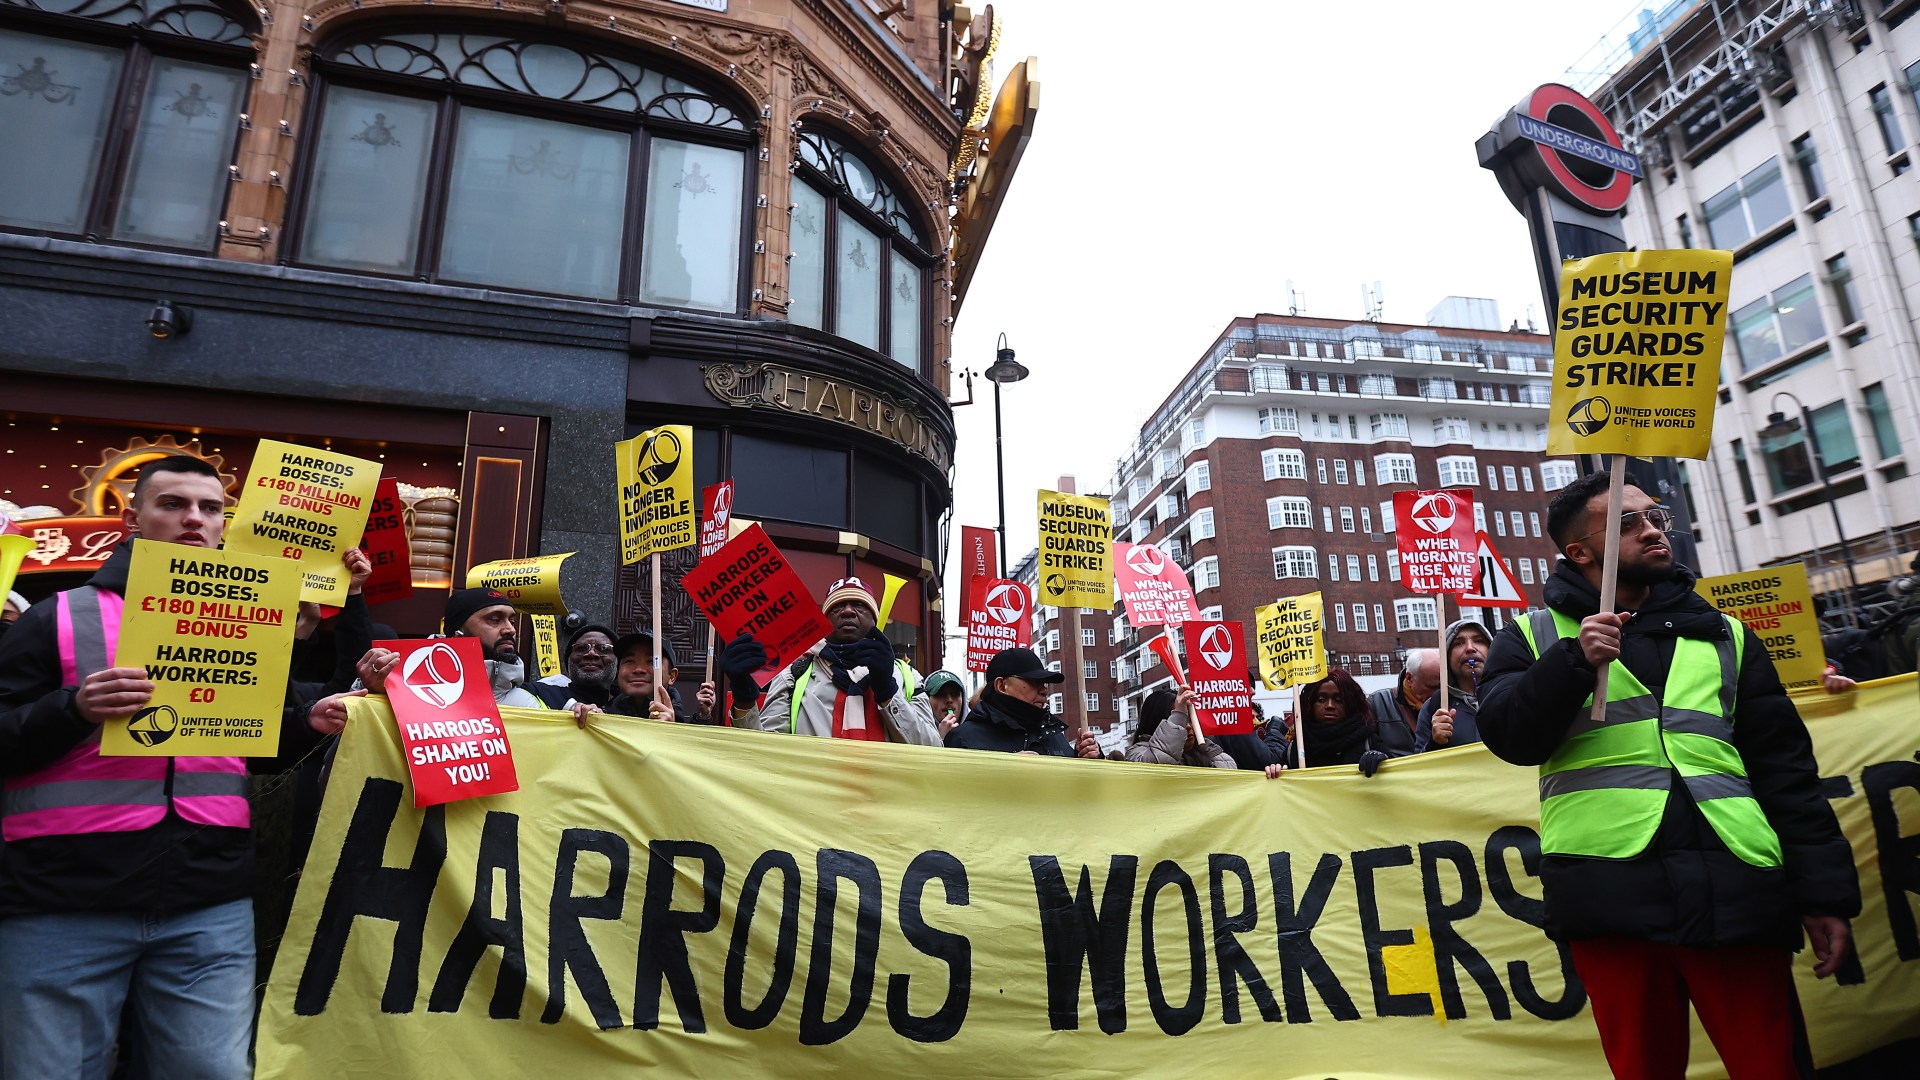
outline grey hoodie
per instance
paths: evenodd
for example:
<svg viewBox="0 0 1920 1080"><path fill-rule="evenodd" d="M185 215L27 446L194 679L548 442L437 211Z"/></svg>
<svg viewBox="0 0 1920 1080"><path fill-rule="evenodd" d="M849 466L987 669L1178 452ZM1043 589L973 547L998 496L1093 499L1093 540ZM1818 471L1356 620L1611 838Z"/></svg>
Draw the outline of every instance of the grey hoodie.
<svg viewBox="0 0 1920 1080"><path fill-rule="evenodd" d="M1459 619L1447 625L1444 636L1443 664L1449 687L1449 704L1454 714L1452 735L1446 746L1455 746L1480 741L1477 725L1478 687L1478 669L1468 686L1461 686L1449 662L1452 647L1459 633L1468 626L1477 629L1490 644L1492 636L1485 625L1474 619ZM1423 707L1419 716L1415 738L1415 753L1444 747L1431 746L1433 716L1440 706L1440 695L1436 694ZM1483 661L1479 670L1485 670Z"/></svg>

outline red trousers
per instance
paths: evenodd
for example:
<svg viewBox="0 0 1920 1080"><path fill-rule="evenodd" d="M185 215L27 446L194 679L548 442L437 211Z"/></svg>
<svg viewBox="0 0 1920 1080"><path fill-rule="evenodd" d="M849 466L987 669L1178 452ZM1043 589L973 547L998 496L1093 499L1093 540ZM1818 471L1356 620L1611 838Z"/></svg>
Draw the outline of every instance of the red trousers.
<svg viewBox="0 0 1920 1080"><path fill-rule="evenodd" d="M1732 1080L1792 1080L1813 1074L1792 979L1790 951L1760 946L1689 948L1625 938L1599 938L1570 943L1576 970L1587 990L1607 1060L1617 1080L1684 1080L1690 1041L1688 1009L1690 1000Z"/></svg>

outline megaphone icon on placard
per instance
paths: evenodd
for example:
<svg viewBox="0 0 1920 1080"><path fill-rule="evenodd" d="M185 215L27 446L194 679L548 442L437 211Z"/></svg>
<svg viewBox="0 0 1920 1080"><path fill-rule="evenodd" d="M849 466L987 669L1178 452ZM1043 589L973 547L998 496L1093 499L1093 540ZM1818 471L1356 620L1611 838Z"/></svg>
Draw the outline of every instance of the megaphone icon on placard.
<svg viewBox="0 0 1920 1080"><path fill-rule="evenodd" d="M415 696L439 709L446 709L459 699L464 689L464 673L458 654L445 642L435 642L429 647L417 650L408 657L402 670L402 681Z"/></svg>

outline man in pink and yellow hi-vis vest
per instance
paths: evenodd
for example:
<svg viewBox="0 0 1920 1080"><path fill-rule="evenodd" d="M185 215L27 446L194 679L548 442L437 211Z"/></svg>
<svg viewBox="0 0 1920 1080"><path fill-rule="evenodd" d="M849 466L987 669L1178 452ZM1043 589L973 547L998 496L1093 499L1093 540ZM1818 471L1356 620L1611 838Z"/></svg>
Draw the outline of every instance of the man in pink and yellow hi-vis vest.
<svg viewBox="0 0 1920 1080"><path fill-rule="evenodd" d="M36 605L0 641L0 1005L0 1080L106 1077L124 1010L135 1021L134 1050L149 1076L223 1079L248 1077L255 971L251 891L254 872L245 758L105 758L98 753L101 724L145 707L155 688L144 669L113 667L131 553L130 541L115 552L86 585ZM131 537L210 548L218 547L224 526L225 486L214 468L196 458L174 455L145 465L124 515ZM339 725L318 720L282 724L281 759L306 752ZM349 564L364 581L362 557Z"/></svg>

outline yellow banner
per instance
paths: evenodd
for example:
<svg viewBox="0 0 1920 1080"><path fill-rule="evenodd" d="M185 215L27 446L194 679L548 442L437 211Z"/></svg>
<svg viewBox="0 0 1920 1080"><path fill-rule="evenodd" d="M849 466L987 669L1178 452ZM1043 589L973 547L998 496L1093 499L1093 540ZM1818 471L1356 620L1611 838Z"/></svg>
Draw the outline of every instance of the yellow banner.
<svg viewBox="0 0 1920 1080"><path fill-rule="evenodd" d="M1797 563L1697 580L1694 590L1723 612L1741 620L1762 639L1783 683L1791 690L1818 687L1826 665L1821 633L1804 565Z"/></svg>
<svg viewBox="0 0 1920 1080"><path fill-rule="evenodd" d="M502 593L509 598L517 611L532 615L563 616L569 613L561 593L561 564L575 553L567 553L494 561L469 568L465 581L466 588L486 587Z"/></svg>
<svg viewBox="0 0 1920 1080"><path fill-rule="evenodd" d="M1324 636L1322 594L1318 591L1281 599L1275 603L1257 608L1255 614L1256 632L1255 649L1263 685L1270 691L1322 679L1327 675Z"/></svg>
<svg viewBox="0 0 1920 1080"><path fill-rule="evenodd" d="M976 753L600 717L584 732L561 714L503 709L523 787L511 794L414 810L391 713L372 696L356 700L259 1024L257 1077L595 1075L650 1068L665 1076L1118 1077L1205 1075L1293 1078L1607 1076L1591 1018L1565 953L1540 932L1536 773L1497 761L1479 744L1389 761L1372 780L1347 767L1301 770L1271 782L1258 773ZM1867 909L1854 925L1860 966L1817 982L1806 952L1794 960L1817 1061L1827 1066L1920 1031L1920 947L1905 886L1878 877L1883 858L1911 865L1913 676L1840 698L1803 699L1837 813L1857 855ZM1696 1032L1696 1075L1714 1051ZM1124 810L1178 807L1145 819Z"/></svg>
<svg viewBox="0 0 1920 1080"><path fill-rule="evenodd" d="M108 722L102 726L101 753L106 756L274 756L277 752L301 576L300 564L287 560L138 539L133 548L114 666L145 668L156 689L148 706L127 720Z"/></svg>
<svg viewBox="0 0 1920 1080"><path fill-rule="evenodd" d="M1709 449L1732 270L1732 253L1712 250L1657 250L1606 254L1564 262L1561 277L1547 453L1552 454L1611 454L1705 458Z"/></svg>
<svg viewBox="0 0 1920 1080"><path fill-rule="evenodd" d="M622 565L634 564L651 554L696 544L697 510L694 498L692 427L685 425L663 425L616 444L618 495L621 525Z"/></svg>
<svg viewBox="0 0 1920 1080"><path fill-rule="evenodd" d="M344 553L360 543L382 468L379 462L272 440L261 440L225 535L224 550L296 561L302 572L300 599L333 606L343 606L351 579L343 564Z"/></svg>
<svg viewBox="0 0 1920 1080"><path fill-rule="evenodd" d="M555 616L536 614L530 616L536 652L536 659L541 677L564 673Z"/></svg>
<svg viewBox="0 0 1920 1080"><path fill-rule="evenodd" d="M1111 610L1113 606L1114 584L1110 506L1107 498L1041 490L1038 494L1039 563L1038 572L1038 603L1051 606Z"/></svg>

